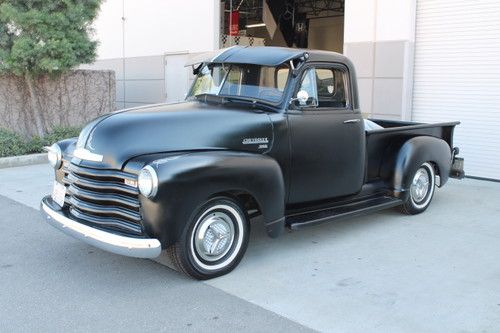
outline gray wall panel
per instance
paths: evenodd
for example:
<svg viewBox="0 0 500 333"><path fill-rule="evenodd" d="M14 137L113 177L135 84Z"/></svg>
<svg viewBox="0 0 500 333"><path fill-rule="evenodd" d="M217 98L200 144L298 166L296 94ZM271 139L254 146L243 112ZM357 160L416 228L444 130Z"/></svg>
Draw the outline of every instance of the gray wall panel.
<svg viewBox="0 0 500 333"><path fill-rule="evenodd" d="M125 59L125 80L133 80L138 79L142 80L146 79L155 80L165 80L164 56L160 55L156 56L137 57L129 58Z"/></svg>
<svg viewBox="0 0 500 333"><path fill-rule="evenodd" d="M358 92L359 97L360 105L362 113L367 115L371 114L372 110L372 89L373 81L370 77L369 79L363 78L359 78L358 81L358 86L359 94Z"/></svg>
<svg viewBox="0 0 500 333"><path fill-rule="evenodd" d="M350 59L354 64L356 69L356 73L358 77L373 77L373 67L374 59L373 61L374 53L374 46L372 42L362 42L360 43L351 43L345 45L345 53Z"/></svg>
<svg viewBox="0 0 500 333"><path fill-rule="evenodd" d="M94 64L81 66L82 68L95 69L110 69L115 71L116 77L116 98L115 105L116 109L121 109L126 107L165 102L166 100L164 55L152 56L126 58L124 62L122 58L98 60Z"/></svg>
<svg viewBox="0 0 500 333"><path fill-rule="evenodd" d="M359 96L362 112L372 117L392 119L407 119L406 110L408 102L407 95L412 92L405 80L408 76L408 52L409 42L403 41L356 42L345 44L345 53L353 62L356 68L359 90Z"/></svg>
<svg viewBox="0 0 500 333"><path fill-rule="evenodd" d="M122 80L117 80L116 83L116 100L119 101L123 101L124 99L124 81Z"/></svg>
<svg viewBox="0 0 500 333"><path fill-rule="evenodd" d="M125 94L125 100L126 102L150 104L157 103L161 102L165 100L165 85L163 80L131 80L126 81Z"/></svg>
<svg viewBox="0 0 500 333"><path fill-rule="evenodd" d="M372 113L374 114L396 116L400 119L401 115L402 100L403 82L403 78L397 79L389 79L377 78L374 80L373 99L373 106Z"/></svg>
<svg viewBox="0 0 500 333"><path fill-rule="evenodd" d="M402 78L404 73L405 49L405 41L389 41L385 42L376 42L375 53L376 54L375 61L375 77L385 77Z"/></svg>

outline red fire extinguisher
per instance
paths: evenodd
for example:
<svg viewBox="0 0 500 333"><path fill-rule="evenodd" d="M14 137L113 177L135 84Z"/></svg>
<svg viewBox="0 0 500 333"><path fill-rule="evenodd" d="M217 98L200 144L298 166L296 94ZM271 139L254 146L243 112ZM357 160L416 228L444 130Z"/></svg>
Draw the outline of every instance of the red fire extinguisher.
<svg viewBox="0 0 500 333"><path fill-rule="evenodd" d="M230 17L229 18L229 35L232 36L237 36L239 33L239 11L233 11L229 13Z"/></svg>

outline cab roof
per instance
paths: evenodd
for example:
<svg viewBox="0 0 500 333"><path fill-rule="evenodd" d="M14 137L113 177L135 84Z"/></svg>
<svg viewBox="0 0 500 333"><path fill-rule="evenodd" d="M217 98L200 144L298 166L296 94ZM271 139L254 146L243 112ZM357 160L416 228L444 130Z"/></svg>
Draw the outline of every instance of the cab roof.
<svg viewBox="0 0 500 333"><path fill-rule="evenodd" d="M259 46L255 47L245 46L234 46L232 47L200 54L190 59L185 65L188 66L203 63L227 63L248 64L268 66L276 66L297 58L304 57L309 61L340 62L345 63L349 60L344 56L335 52L315 50L309 50L292 48Z"/></svg>

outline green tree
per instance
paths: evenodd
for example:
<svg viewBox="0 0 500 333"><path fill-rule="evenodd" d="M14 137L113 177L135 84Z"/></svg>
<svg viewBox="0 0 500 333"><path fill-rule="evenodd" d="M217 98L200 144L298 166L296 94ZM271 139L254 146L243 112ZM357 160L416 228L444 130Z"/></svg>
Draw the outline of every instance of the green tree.
<svg viewBox="0 0 500 333"><path fill-rule="evenodd" d="M81 64L93 62L96 56L96 50L97 42L91 39L92 30L91 25L98 12L102 0L0 0L0 73L11 74L24 78L29 95L38 136L42 136L47 132L36 88L36 79L45 75L57 75L69 70Z"/></svg>

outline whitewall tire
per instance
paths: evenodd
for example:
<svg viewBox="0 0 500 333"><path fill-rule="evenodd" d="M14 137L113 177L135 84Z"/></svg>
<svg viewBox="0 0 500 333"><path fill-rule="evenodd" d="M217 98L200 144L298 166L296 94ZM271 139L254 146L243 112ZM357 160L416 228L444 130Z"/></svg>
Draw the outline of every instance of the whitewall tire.
<svg viewBox="0 0 500 333"><path fill-rule="evenodd" d="M226 274L235 268L241 260L247 248L249 235L249 225L247 216L238 201L228 197L217 197L206 202L186 225L183 231L181 238L169 251L171 259L180 270L190 276L197 279L207 279Z"/></svg>
<svg viewBox="0 0 500 333"><path fill-rule="evenodd" d="M424 162L412 176L410 185L408 198L401 207L403 213L412 215L424 212L431 203L435 190L435 170L433 165L428 162Z"/></svg>

